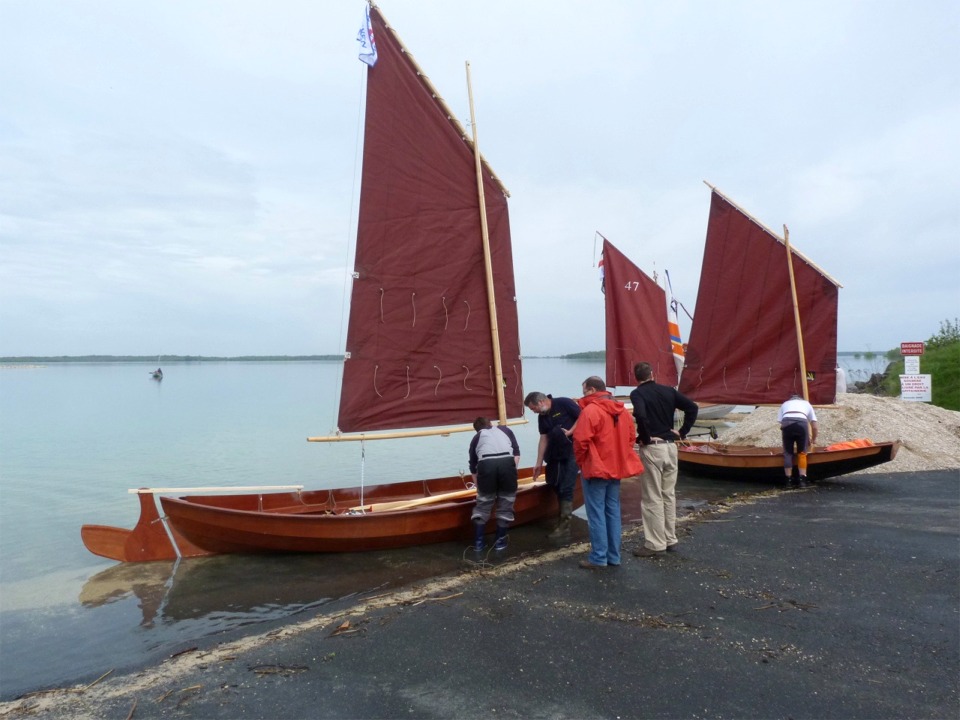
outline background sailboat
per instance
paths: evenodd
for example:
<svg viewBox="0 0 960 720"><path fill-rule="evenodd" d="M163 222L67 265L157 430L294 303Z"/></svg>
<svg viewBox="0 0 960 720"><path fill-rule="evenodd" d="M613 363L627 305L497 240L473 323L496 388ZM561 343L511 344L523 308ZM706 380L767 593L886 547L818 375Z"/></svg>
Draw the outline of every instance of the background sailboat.
<svg viewBox="0 0 960 720"><path fill-rule="evenodd" d="M600 235L603 240L602 258L606 340L606 384L620 387L637 385L632 366L641 360L652 364L657 382L676 388L684 363L684 350L676 312L676 302L672 297L668 303L666 292L655 280L647 275L607 239ZM713 419L725 416L732 411L734 406L730 404L698 403L700 407L700 419Z"/></svg>
<svg viewBox="0 0 960 720"><path fill-rule="evenodd" d="M651 362L658 382L676 387L678 375L667 312L666 292L607 239L603 238L602 254L606 341L606 385L620 387L637 385L632 366L639 361Z"/></svg>
<svg viewBox="0 0 960 720"><path fill-rule="evenodd" d="M798 252L712 187L711 205L696 309L679 390L697 401L779 405L795 393L807 397L812 404L833 404L836 395L838 283ZM723 477L776 479L783 476L781 448L733 447L717 443L689 443L679 449L680 468L686 471ZM866 441L831 449L817 449L808 454L808 473L811 480L843 474L892 460L900 443Z"/></svg>
<svg viewBox="0 0 960 720"><path fill-rule="evenodd" d="M779 404L802 390L803 382L784 241L713 189L698 295L679 390L698 401L746 405ZM804 338L810 399L813 404L833 404L836 390L837 330L839 283L798 252L791 253Z"/></svg>
<svg viewBox="0 0 960 720"><path fill-rule="evenodd" d="M393 436L373 431L398 428L449 432L481 415L502 420L522 415L523 390L506 191L475 149L476 132L471 140L377 8L371 6L364 32L368 68L363 170L355 269L338 428L365 440ZM181 493L183 489L140 490L141 518L133 530L85 525L81 532L85 545L94 553L122 561L155 560L223 552L336 552L378 549L470 538L470 516L476 493L467 476L450 476L374 486L311 491L288 486L285 492L251 492L159 497L169 534L160 520L154 496L160 492ZM516 525L558 514L556 494L542 482L532 482L530 469L522 470L515 506ZM314 441L343 440L344 434L309 439Z"/></svg>

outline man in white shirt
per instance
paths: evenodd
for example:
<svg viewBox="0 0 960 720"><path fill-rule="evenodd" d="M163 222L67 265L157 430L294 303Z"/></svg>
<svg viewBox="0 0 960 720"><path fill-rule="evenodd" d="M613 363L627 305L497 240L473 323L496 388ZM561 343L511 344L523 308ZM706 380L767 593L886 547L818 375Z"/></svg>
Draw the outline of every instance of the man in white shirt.
<svg viewBox="0 0 960 720"><path fill-rule="evenodd" d="M795 394L780 406L778 418L781 428L784 456L784 468L788 487L793 484L793 456L796 452L799 477L797 484L801 487L807 486L807 451L816 441L818 433L818 424L814 409L810 403Z"/></svg>

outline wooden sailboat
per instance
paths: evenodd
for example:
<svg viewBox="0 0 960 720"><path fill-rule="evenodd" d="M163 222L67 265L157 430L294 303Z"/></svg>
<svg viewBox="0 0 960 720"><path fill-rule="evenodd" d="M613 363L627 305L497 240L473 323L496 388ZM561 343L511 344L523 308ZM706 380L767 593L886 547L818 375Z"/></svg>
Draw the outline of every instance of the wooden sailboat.
<svg viewBox="0 0 960 720"><path fill-rule="evenodd" d="M371 5L367 31L377 59L368 69L361 198L347 344L338 421L340 434L311 440L375 439L467 429L477 415L505 421L523 415L522 372L506 190L477 151L476 134L470 139L378 9ZM139 490L142 518L133 530L84 525L82 536L88 550L121 561L156 560L224 552L341 552L389 548L470 538L470 517L476 494L467 475L376 485L311 492L290 486L283 492L234 492L160 497L164 522L155 506L160 490ZM516 525L557 514L556 495L542 482L532 482L530 470L523 471L515 505Z"/></svg>
<svg viewBox="0 0 960 720"><path fill-rule="evenodd" d="M606 385L619 387L636 385L633 367L639 360L651 363L658 382L676 387L678 375L667 312L666 292L607 239L603 238L604 293L606 342Z"/></svg>
<svg viewBox="0 0 960 720"><path fill-rule="evenodd" d="M832 405L836 392L837 327L839 283L790 247L787 233L783 240L712 187L711 206L696 307L679 390L696 401L758 405L778 405L798 393L815 405ZM680 446L679 463L682 471L719 477L779 479L783 477L782 448L734 447L717 442L692 442ZM815 479L841 475L892 460L900 442L863 442L843 443L837 448L816 448L808 454L808 477Z"/></svg>
<svg viewBox="0 0 960 720"><path fill-rule="evenodd" d="M676 387L684 364L684 350L675 311L668 303L665 290L637 266L608 239L600 235L603 240L603 252L606 354L606 381L608 385L623 387L637 384L632 367L639 361L649 362L659 383ZM703 418L722 417L732 411L734 406L730 404L701 403L700 414Z"/></svg>

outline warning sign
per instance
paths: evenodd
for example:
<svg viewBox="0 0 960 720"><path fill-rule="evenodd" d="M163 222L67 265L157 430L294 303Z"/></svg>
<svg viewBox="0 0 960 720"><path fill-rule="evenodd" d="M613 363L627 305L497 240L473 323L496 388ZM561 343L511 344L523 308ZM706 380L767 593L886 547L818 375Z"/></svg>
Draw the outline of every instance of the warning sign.
<svg viewBox="0 0 960 720"><path fill-rule="evenodd" d="M900 375L901 389L901 399L905 401L924 402L930 402L932 385L930 374L921 374L919 375Z"/></svg>
<svg viewBox="0 0 960 720"><path fill-rule="evenodd" d="M908 355L924 355L924 342L901 342L901 355L907 356Z"/></svg>

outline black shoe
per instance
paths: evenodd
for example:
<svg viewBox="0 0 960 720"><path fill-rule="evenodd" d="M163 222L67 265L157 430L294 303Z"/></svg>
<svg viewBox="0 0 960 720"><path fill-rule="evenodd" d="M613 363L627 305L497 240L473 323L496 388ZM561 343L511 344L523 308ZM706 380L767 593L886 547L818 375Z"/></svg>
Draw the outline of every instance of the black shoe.
<svg viewBox="0 0 960 720"><path fill-rule="evenodd" d="M678 552L678 546L677 548L678 543L674 543L674 544L666 546L666 551L669 552Z"/></svg>
<svg viewBox="0 0 960 720"><path fill-rule="evenodd" d="M656 551L642 546L633 550L632 554L637 557L645 558L654 557L661 557L665 555L667 551Z"/></svg>
<svg viewBox="0 0 960 720"><path fill-rule="evenodd" d="M801 477L798 482L798 487L801 488L805 488L810 486L810 484L807 479L808 478L802 477Z"/></svg>
<svg viewBox="0 0 960 720"><path fill-rule="evenodd" d="M606 565L601 565L595 564L587 560L582 560L579 562L579 566L581 569L594 570L601 570L607 567Z"/></svg>

